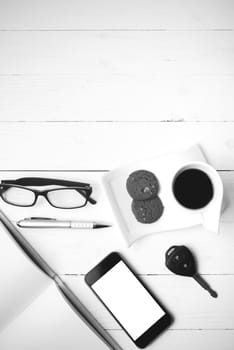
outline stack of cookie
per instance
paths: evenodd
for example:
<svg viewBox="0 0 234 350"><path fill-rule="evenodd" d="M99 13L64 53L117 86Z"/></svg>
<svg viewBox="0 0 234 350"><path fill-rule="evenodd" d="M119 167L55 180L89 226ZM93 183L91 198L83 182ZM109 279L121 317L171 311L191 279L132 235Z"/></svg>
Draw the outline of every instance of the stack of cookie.
<svg viewBox="0 0 234 350"><path fill-rule="evenodd" d="M157 178L153 173L146 170L137 170L130 174L127 180L126 188L129 194L133 199L131 207L133 213L138 221L145 224L154 222L158 220L161 216L163 212L164 208L161 200L158 196L159 188L159 182Z"/></svg>

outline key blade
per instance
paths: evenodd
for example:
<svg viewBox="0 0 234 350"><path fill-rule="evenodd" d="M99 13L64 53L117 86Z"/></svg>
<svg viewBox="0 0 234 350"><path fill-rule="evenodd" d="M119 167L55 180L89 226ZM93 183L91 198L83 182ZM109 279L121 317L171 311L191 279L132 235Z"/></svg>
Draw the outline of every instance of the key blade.
<svg viewBox="0 0 234 350"><path fill-rule="evenodd" d="M217 298L218 296L217 292L214 291L209 285L200 275L196 273L196 274L193 275L193 277L200 285L201 286L206 290L208 291L210 295L214 298Z"/></svg>
<svg viewBox="0 0 234 350"><path fill-rule="evenodd" d="M208 291L213 298L217 298L218 296L217 292L215 292L215 291L211 289L209 290Z"/></svg>

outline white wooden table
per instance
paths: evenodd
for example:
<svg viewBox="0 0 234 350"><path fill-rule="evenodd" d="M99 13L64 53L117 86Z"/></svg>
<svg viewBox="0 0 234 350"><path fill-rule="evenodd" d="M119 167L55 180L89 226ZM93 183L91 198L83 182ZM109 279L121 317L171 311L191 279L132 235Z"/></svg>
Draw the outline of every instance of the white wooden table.
<svg viewBox="0 0 234 350"><path fill-rule="evenodd" d="M17 208L1 203L1 208L14 220L27 216L40 215L79 219L107 220L114 223L113 228L96 232L60 231L22 231L44 257L66 280L102 324L126 350L135 350L134 345L84 284L83 275L110 251L118 250L126 257L154 292L175 316L175 324L148 349L195 349L232 350L234 345L234 116L234 1L230 0L54 0L0 0L0 179L22 176L45 176L90 181L94 187L94 195L98 200L98 205L66 212L54 209L41 199L35 208L27 209ZM210 163L219 171L224 183L227 206L221 221L221 235L217 236L206 232L200 227L187 230L152 235L127 249L122 238L101 184L102 175L110 169L133 160L152 156L197 141L202 147ZM164 253L171 244L185 244L192 248L198 257L200 273L220 295L216 301L191 279L171 275L164 265Z"/></svg>

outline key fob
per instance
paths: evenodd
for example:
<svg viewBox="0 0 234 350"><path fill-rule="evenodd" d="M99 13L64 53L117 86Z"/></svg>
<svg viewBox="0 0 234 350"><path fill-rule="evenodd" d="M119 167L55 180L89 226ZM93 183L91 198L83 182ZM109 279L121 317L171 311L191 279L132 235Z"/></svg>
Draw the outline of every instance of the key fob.
<svg viewBox="0 0 234 350"><path fill-rule="evenodd" d="M169 270L174 273L179 275L186 276L193 276L196 272L196 265L195 260L192 254L188 248L184 246L172 246L167 250L166 255L166 265Z"/></svg>

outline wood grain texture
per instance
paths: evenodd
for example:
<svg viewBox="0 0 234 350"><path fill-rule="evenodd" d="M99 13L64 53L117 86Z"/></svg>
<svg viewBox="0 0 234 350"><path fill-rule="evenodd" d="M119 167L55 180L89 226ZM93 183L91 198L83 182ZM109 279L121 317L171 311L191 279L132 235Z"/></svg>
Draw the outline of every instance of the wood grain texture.
<svg viewBox="0 0 234 350"><path fill-rule="evenodd" d="M1 49L0 64L0 74L79 74L83 75L88 73L101 76L107 73L114 73L120 75L151 77L158 74L164 77L172 75L176 77L186 75L192 76L227 75L234 74L233 62L234 32L230 31L192 32L183 31L179 32L103 32L99 31L95 32L9 32L0 32L0 45Z"/></svg>
<svg viewBox="0 0 234 350"><path fill-rule="evenodd" d="M16 1L12 0L2 0L0 4L0 29L5 30L41 30L45 29L56 30L98 30L110 29L119 30L123 29L132 30L146 30L159 29L182 30L186 29L201 30L233 29L233 15L234 11L233 2L229 0L198 0L195 2L191 0L166 0L162 1L144 0L117 0L100 0L96 1L88 0L61 0L57 1L53 0L48 1L44 0L39 1L21 0Z"/></svg>
<svg viewBox="0 0 234 350"><path fill-rule="evenodd" d="M234 101L234 75L205 75L197 76L193 75L177 76L166 74L144 75L142 67L142 73L128 74L103 73L102 75L91 74L49 75L9 75L0 77L0 121L74 121L78 120L89 121L182 121L234 121L233 111Z"/></svg>
<svg viewBox="0 0 234 350"><path fill-rule="evenodd" d="M232 350L234 341L234 331L220 330L205 331L203 330L169 330L148 347L149 350L168 350L170 346L173 349L194 349L206 350L209 348L215 350ZM121 331L117 330L118 331L111 331L110 334L118 341L129 350L135 350L137 349L125 334Z"/></svg>
<svg viewBox="0 0 234 350"><path fill-rule="evenodd" d="M234 81L234 32L102 32L98 32L0 32L0 121L12 120L59 121L71 120L112 121L135 121L139 120L160 121L200 121L233 121Z"/></svg>
<svg viewBox="0 0 234 350"><path fill-rule="evenodd" d="M230 122L217 123L201 122L188 123L184 122L166 123L94 123L67 122L55 123L0 123L0 143L2 151L0 155L0 165L3 170L98 170L108 170L136 160L154 157L165 153L183 149L194 143L200 144L209 163L219 170L234 170L234 123Z"/></svg>

